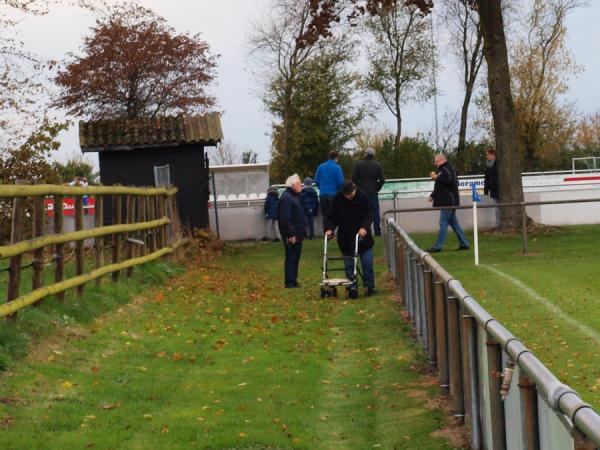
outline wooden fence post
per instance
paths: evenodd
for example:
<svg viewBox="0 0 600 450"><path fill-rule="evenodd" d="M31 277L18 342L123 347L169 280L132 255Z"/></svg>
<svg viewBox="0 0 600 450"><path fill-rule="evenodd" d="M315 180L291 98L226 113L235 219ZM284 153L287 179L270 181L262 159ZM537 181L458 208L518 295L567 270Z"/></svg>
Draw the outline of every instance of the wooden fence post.
<svg viewBox="0 0 600 450"><path fill-rule="evenodd" d="M43 236L44 232L45 218L45 211L44 196L37 196L33 198L33 206L34 210L33 215L34 222L33 227L33 237L35 238ZM33 270L32 289L35 290L43 286L44 257L44 248L33 250ZM35 306L39 306L38 302Z"/></svg>
<svg viewBox="0 0 600 450"><path fill-rule="evenodd" d="M153 196L146 196L146 203L147 207L148 221L152 221L156 219L156 214L154 198ZM156 252L156 228L148 229L149 241L149 247L150 253Z"/></svg>
<svg viewBox="0 0 600 450"><path fill-rule="evenodd" d="M154 200L156 216L157 219L160 219L164 217L164 204L161 200L161 196L156 194L153 198ZM164 226L160 226L156 228L157 241L157 245L158 249L162 249L165 245L164 236Z"/></svg>
<svg viewBox="0 0 600 450"><path fill-rule="evenodd" d="M78 276L83 275L85 264L85 253L84 248L85 240L79 240L75 242L76 264L76 275ZM80 194L75 197L75 231L80 231L84 229L83 217L84 213L83 208L83 198ZM84 285L82 284L76 287L76 292L80 297L84 291Z"/></svg>
<svg viewBox="0 0 600 450"><path fill-rule="evenodd" d="M115 264L120 262L121 256L121 248L120 237L119 233L114 233L112 236L113 249L112 258L112 263ZM121 224L122 220L121 219L121 195L115 194L113 197L113 225ZM116 282L119 278L119 271L112 272L112 280Z"/></svg>
<svg viewBox="0 0 600 450"><path fill-rule="evenodd" d="M147 222L146 213L146 201L144 196L137 196L138 218L139 222ZM148 246L147 231L145 230L140 233L141 235L141 239L144 244L140 246L139 256L144 256L148 254L147 249Z"/></svg>
<svg viewBox="0 0 600 450"><path fill-rule="evenodd" d="M126 196L127 224L135 224L135 215L136 211L135 204L135 196L131 195ZM127 252L126 259L133 259L134 255L134 243L130 240L134 238L135 233L127 233L127 247L126 245ZM131 277L133 273L133 267L127 268L126 275L127 277Z"/></svg>
<svg viewBox="0 0 600 450"><path fill-rule="evenodd" d="M95 268L97 269L101 268L104 264L104 235L99 237L95 238ZM104 213L103 196L97 195L95 198L95 228L101 228L104 224L103 225ZM99 285L101 284L101 279L100 277L96 279L96 284Z"/></svg>
<svg viewBox="0 0 600 450"><path fill-rule="evenodd" d="M63 232L64 217L63 204L63 195L54 195L53 201L54 205L53 209L54 215L54 234L62 234ZM55 262L55 282L58 283L64 281L64 244L55 244L54 258ZM56 294L60 300L64 300L64 292Z"/></svg>
<svg viewBox="0 0 600 450"><path fill-rule="evenodd" d="M23 233L25 213L25 197L14 197L13 202L11 236L11 245L21 241L23 237ZM9 277L7 291L7 303L19 297L21 270L22 255L18 255L10 258L9 271ZM16 321L16 313L7 317L8 320L13 322ZM26 182L21 180L16 180L15 184L26 184Z"/></svg>

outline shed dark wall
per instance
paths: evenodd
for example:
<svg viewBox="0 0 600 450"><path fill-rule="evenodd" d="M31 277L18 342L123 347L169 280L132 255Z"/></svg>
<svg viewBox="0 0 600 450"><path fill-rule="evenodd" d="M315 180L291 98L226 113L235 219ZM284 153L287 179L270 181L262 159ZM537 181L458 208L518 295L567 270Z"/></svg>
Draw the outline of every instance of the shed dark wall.
<svg viewBox="0 0 600 450"><path fill-rule="evenodd" d="M110 185L119 184L127 186L154 186L154 166L170 165L171 183L179 189L177 196L177 204L183 225L195 228L207 228L209 224L208 213L209 183L208 163L202 145L183 145L175 147L151 148L145 149L110 151L99 152L100 176L103 185ZM104 214L107 219L112 217L110 202L106 202L108 207Z"/></svg>

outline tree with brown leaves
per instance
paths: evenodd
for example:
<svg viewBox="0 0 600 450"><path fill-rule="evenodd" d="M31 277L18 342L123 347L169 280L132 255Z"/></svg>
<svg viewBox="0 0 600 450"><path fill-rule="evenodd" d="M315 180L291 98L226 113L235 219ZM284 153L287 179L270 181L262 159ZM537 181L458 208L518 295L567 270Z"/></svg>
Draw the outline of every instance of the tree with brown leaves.
<svg viewBox="0 0 600 450"><path fill-rule="evenodd" d="M215 99L207 93L206 89L214 79L217 57L211 54L209 46L199 35L179 34L161 18L148 9L138 6L133 7L123 4L112 9L108 15L97 20L90 36L85 38L81 56L73 56L66 62L56 78L56 82L62 89L57 105L66 108L70 114L96 119L113 118L123 118L132 119L169 114L204 112L215 106Z"/></svg>

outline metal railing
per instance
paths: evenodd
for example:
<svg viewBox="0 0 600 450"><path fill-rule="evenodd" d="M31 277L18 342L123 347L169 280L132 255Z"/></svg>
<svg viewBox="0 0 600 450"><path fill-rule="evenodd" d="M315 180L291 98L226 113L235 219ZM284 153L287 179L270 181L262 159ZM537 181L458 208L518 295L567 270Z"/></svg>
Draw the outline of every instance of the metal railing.
<svg viewBox="0 0 600 450"><path fill-rule="evenodd" d="M386 221L385 241L387 264L398 288L418 341L426 352L429 363L436 367L442 393L450 395L452 407L457 420L465 420L471 449L541 449L545 450L594 449L600 446L600 417L592 407L584 402L574 390L559 381L522 342L493 317L430 255L419 248L402 228L392 219Z"/></svg>

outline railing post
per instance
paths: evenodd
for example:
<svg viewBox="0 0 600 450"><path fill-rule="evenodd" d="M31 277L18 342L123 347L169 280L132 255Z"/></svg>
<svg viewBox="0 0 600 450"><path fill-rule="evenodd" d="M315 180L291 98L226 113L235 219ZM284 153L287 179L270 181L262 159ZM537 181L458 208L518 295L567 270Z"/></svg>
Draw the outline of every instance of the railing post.
<svg viewBox="0 0 600 450"><path fill-rule="evenodd" d="M45 211L44 196L35 196L33 199L33 218L34 222L33 229L33 237L36 238L44 235L45 216ZM44 248L33 250L33 258L32 260L33 268L32 289L35 290L43 286L44 259ZM39 302L35 304L36 308L40 304Z"/></svg>
<svg viewBox="0 0 600 450"><path fill-rule="evenodd" d="M104 213L103 196L99 195L95 195L95 205L94 209L95 213L95 227L100 228L104 226ZM95 268L97 269L101 268L104 264L104 235L99 237L95 238ZM101 277L96 279L96 285L101 285Z"/></svg>
<svg viewBox="0 0 600 450"><path fill-rule="evenodd" d="M502 348L493 338L488 332L486 338L488 369L488 378L490 406L491 422L492 450L506 450L506 433L504 411L504 405L502 401L500 393L501 387L502 361Z"/></svg>
<svg viewBox="0 0 600 450"><path fill-rule="evenodd" d="M424 271L424 284L425 304L427 328L427 349L430 365L437 365L435 330L435 323L433 291L433 275L430 269Z"/></svg>
<svg viewBox="0 0 600 450"><path fill-rule="evenodd" d="M63 196L59 195L54 195L53 200L54 224L53 230L55 234L62 234L63 232L64 219L63 200ZM55 244L54 250L55 270L55 283L63 282L64 278L65 267L64 254L64 243ZM61 292L55 295L60 300L64 300L64 292Z"/></svg>
<svg viewBox="0 0 600 450"><path fill-rule="evenodd" d="M448 356L447 338L446 315L446 305L444 287L440 281L436 281L434 290L435 294L436 333L438 374L440 387L442 394L447 395L449 392L449 379Z"/></svg>
<svg viewBox="0 0 600 450"><path fill-rule="evenodd" d="M21 241L23 236L25 213L25 197L14 197L13 202L12 216L11 233L11 245ZM17 255L10 258L9 267L9 275L6 298L7 303L19 297L20 287L21 271L22 255ZM7 320L12 322L16 321L16 312L7 317ZM15 184L26 184L26 181L17 180Z"/></svg>
<svg viewBox="0 0 600 450"><path fill-rule="evenodd" d="M160 219L164 217L164 212L163 208L164 204L160 195L156 195L154 198L155 208L157 219ZM159 226L156 230L157 239L157 243L158 249L162 249L165 245L164 234L163 232L164 228L163 226Z"/></svg>
<svg viewBox="0 0 600 450"><path fill-rule="evenodd" d="M113 196L113 224L117 225L122 223L122 212L121 195L117 194ZM121 241L119 233L114 233L112 236L113 251L112 254L112 263L115 264L121 261ZM114 282L118 281L120 273L119 271L112 272L112 279Z"/></svg>
<svg viewBox="0 0 600 450"><path fill-rule="evenodd" d="M454 416L462 421L464 420L464 398L463 379L461 371L461 356L460 333L459 329L460 325L459 304L456 297L448 296L448 331L449 363L449 368L451 388L451 392L453 400Z"/></svg>
<svg viewBox="0 0 600 450"><path fill-rule="evenodd" d="M427 326L425 310L424 285L423 274L424 270L424 266L421 260L417 260L416 265L417 287L417 305L419 330L419 334L423 349L427 349Z"/></svg>
<svg viewBox="0 0 600 450"><path fill-rule="evenodd" d="M84 240L81 239L75 242L76 263L76 275L79 276L84 273L85 258L84 249ZM77 195L75 198L75 230L79 231L83 230L84 226L83 221L83 199L81 195ZM84 285L82 284L76 287L76 291L77 295L82 295L84 291Z"/></svg>
<svg viewBox="0 0 600 450"><path fill-rule="evenodd" d="M477 332L477 324L475 318L470 315L462 314L462 331L461 336L463 343L463 373L465 389L465 401L466 423L471 432L470 444L472 449L479 450L482 448L482 439L479 396L479 380Z"/></svg>
<svg viewBox="0 0 600 450"><path fill-rule="evenodd" d="M540 450L539 435L538 412L538 396L536 387L526 375L521 374L518 385L520 389L523 437L524 449L529 450Z"/></svg>

